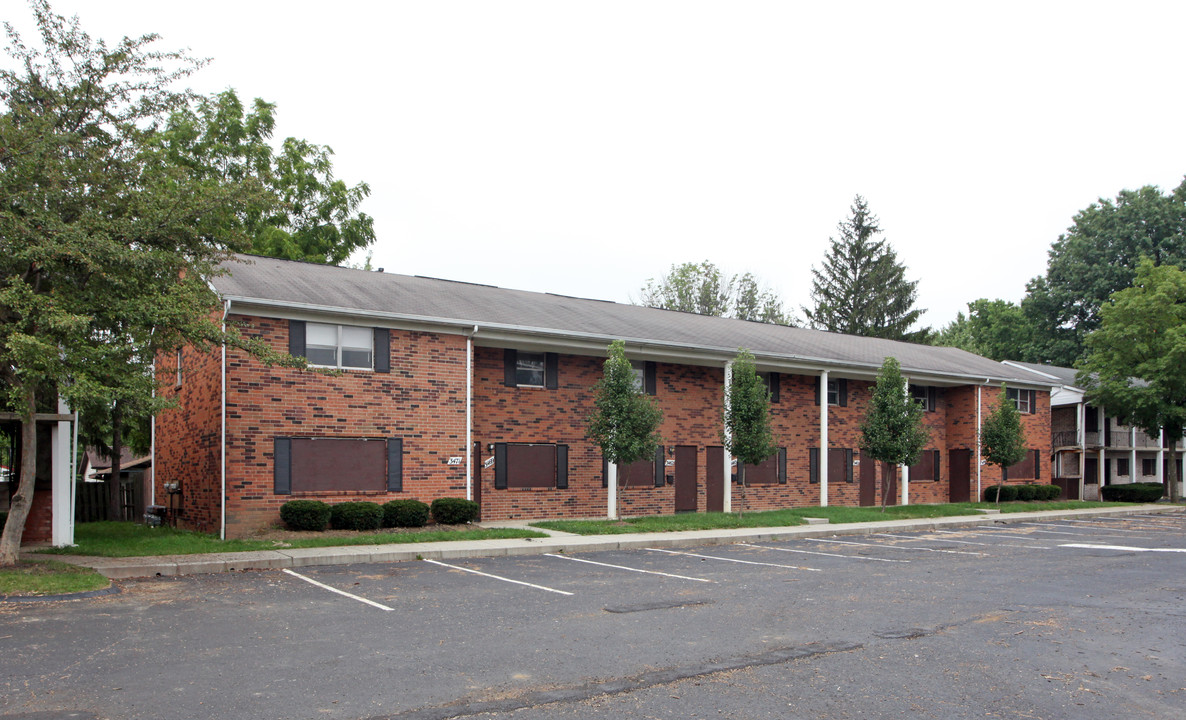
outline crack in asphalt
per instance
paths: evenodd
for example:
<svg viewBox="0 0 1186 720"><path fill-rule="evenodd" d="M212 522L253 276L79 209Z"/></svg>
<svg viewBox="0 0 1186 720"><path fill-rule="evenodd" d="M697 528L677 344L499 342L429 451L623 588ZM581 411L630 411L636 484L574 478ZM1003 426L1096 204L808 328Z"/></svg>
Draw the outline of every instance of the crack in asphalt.
<svg viewBox="0 0 1186 720"><path fill-rule="evenodd" d="M782 664L797 660L862 649L864 645L857 643L836 643L821 645L815 643L805 646L784 647L758 654L734 657L687 666L651 671L624 678L531 692L504 699L458 703L422 708L391 715L375 716L366 720L446 720L485 713L505 713L527 708L550 704L579 702L601 696L627 693L689 679L750 668Z"/></svg>

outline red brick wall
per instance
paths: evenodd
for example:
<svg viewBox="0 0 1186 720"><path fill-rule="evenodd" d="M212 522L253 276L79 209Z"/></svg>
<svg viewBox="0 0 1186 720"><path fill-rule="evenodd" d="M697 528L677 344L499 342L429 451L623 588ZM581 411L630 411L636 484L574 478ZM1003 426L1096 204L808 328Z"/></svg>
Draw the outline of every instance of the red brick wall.
<svg viewBox="0 0 1186 720"><path fill-rule="evenodd" d="M158 395L176 402L178 406L160 412L155 419L155 439L154 482L156 504L169 505L164 483L180 483L182 510L177 519L179 527L212 533L219 533L221 518L221 349L202 353L190 347L182 350L181 384L176 384L176 355L163 355L157 360Z"/></svg>

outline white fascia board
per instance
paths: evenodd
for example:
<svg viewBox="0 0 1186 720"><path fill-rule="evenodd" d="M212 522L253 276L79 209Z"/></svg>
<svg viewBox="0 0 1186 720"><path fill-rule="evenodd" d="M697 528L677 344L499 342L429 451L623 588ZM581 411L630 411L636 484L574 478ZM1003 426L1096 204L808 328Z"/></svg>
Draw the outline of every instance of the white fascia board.
<svg viewBox="0 0 1186 720"><path fill-rule="evenodd" d="M722 367L736 356L737 349L732 347L692 346L643 338L615 337L599 334L434 317L277 301L248 297L221 295L223 299L232 301L239 314L282 319L347 322L365 319L369 324L396 329L469 335L478 327L474 340L476 346L509 348L604 357L608 343L619 339L625 342L628 355L635 359L685 363ZM874 380L881 364L844 362L829 358L755 352L755 363L763 370L806 375L819 375L823 370L838 371L846 378ZM902 370L913 382L947 386L1005 382L1020 388L1049 390L1050 386L1042 383L1028 382L1012 377L918 370L903 366Z"/></svg>

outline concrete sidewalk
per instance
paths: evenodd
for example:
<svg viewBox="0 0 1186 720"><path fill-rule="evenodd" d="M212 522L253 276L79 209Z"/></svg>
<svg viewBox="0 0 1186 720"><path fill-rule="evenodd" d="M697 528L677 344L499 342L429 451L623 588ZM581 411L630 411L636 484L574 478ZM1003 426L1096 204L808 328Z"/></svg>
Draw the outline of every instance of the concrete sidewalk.
<svg viewBox="0 0 1186 720"><path fill-rule="evenodd" d="M869 534L887 531L915 531L1016 523L1025 521L1132 515L1149 513L1180 514L1186 511L1180 506L1150 504L1131 507L993 514L841 524L817 524L789 527L726 529L586 536L529 528L549 534L547 538L511 539L302 548L249 552L118 558L82 556L51 556L56 560L92 568L112 579L290 568L306 566L407 561L421 559L449 559L659 547L664 548L704 546L794 538ZM485 527L529 527L526 521L522 523L507 522L485 523Z"/></svg>

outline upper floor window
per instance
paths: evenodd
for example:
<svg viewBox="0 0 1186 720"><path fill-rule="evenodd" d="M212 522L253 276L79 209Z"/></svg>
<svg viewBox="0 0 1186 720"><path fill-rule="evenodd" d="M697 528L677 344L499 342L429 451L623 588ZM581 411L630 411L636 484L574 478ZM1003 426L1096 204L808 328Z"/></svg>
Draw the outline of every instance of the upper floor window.
<svg viewBox="0 0 1186 720"><path fill-rule="evenodd" d="M1035 391L1031 390L1023 390L1011 388L1007 388L1007 398L1013 401L1018 411L1023 414L1029 414L1034 412L1035 397Z"/></svg>
<svg viewBox="0 0 1186 720"><path fill-rule="evenodd" d="M826 400L828 405L840 406L843 407L848 405L847 393L847 381L844 377L839 379L828 380L827 385ZM815 403L817 406L820 402L820 383L815 381Z"/></svg>
<svg viewBox="0 0 1186 720"><path fill-rule="evenodd" d="M516 384L520 386L533 387L545 387L545 353L525 352L521 351L517 353L515 369Z"/></svg>
<svg viewBox="0 0 1186 720"><path fill-rule="evenodd" d="M311 365L340 368L371 368L373 351L373 329L365 327L316 323L309 322L306 326L306 336L305 355Z"/></svg>
<svg viewBox="0 0 1186 720"><path fill-rule="evenodd" d="M840 405L841 392L839 380L829 380L827 384L827 399L828 405Z"/></svg>
<svg viewBox="0 0 1186 720"><path fill-rule="evenodd" d="M937 393L935 387L910 384L909 389L912 398L927 412L936 410L936 399Z"/></svg>
<svg viewBox="0 0 1186 720"><path fill-rule="evenodd" d="M645 361L633 360L630 362L633 375L633 380L634 388L639 392L646 393L646 365Z"/></svg>

